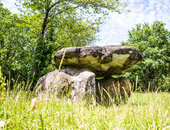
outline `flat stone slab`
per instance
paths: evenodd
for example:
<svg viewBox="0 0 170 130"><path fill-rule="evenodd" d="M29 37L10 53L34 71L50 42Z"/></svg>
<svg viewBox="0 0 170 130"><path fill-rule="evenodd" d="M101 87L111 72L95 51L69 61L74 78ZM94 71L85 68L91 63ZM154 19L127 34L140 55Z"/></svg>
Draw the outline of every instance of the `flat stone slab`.
<svg viewBox="0 0 170 130"><path fill-rule="evenodd" d="M64 53L64 57L63 61L62 66L70 66L78 68L84 68L88 69L96 74L97 77L108 77L112 75L118 75L123 74L133 67L136 64L142 60L142 56L135 48L127 46L121 46L109 45L107 46L94 46L76 47L72 47L64 48L57 52L56 53L54 57L54 59L56 67L60 67L59 66Z"/></svg>

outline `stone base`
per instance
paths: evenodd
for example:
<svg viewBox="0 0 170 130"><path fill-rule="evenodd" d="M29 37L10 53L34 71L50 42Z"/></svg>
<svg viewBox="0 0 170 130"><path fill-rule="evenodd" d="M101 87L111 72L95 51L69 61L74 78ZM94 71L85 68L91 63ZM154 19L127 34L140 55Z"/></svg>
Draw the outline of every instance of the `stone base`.
<svg viewBox="0 0 170 130"><path fill-rule="evenodd" d="M124 102L126 102L130 96L131 92L131 84L129 79L122 77L118 78L106 78L98 80L96 80L96 88L97 102L104 104L110 105L109 104L113 103L113 99L115 103L118 104L123 101Z"/></svg>
<svg viewBox="0 0 170 130"><path fill-rule="evenodd" d="M59 70L61 71L55 70L40 78L36 86L36 90L39 96L42 95L50 96L51 95L62 98L63 96L67 96L71 98L74 101L85 101L88 103L93 103L93 105L96 101L96 98L98 103L110 104L111 103L113 99L116 103L120 103L120 101L127 101L128 97L130 96L131 90L131 85L130 81L126 78L106 78L98 80L96 78L94 73L86 69L79 69L71 67L66 67L66 68Z"/></svg>
<svg viewBox="0 0 170 130"><path fill-rule="evenodd" d="M40 78L36 86L36 91L38 94L39 95L54 95L58 97L62 97L67 95L73 99L75 101L81 101L86 98L87 102L90 102L90 100L95 100L96 95L96 91L95 74L92 72L86 69L79 69L71 67L66 67L66 68L59 70L61 71L55 70Z"/></svg>

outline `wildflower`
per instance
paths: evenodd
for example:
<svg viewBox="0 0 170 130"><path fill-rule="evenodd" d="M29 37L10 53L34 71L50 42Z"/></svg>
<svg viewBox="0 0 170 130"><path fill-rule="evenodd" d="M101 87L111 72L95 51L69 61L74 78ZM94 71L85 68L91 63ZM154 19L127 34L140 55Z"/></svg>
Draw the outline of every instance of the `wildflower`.
<svg viewBox="0 0 170 130"><path fill-rule="evenodd" d="M6 99L3 97L2 96L0 100L3 101Z"/></svg>
<svg viewBox="0 0 170 130"><path fill-rule="evenodd" d="M3 87L5 87L7 84L4 82L2 82L1 85Z"/></svg>
<svg viewBox="0 0 170 130"><path fill-rule="evenodd" d="M5 125L5 121L0 121L0 128L3 128Z"/></svg>
<svg viewBox="0 0 170 130"><path fill-rule="evenodd" d="M37 104L38 99L37 98L33 98L31 102L31 110L35 109Z"/></svg>
<svg viewBox="0 0 170 130"><path fill-rule="evenodd" d="M9 127L10 124L10 121L9 119L6 123Z"/></svg>

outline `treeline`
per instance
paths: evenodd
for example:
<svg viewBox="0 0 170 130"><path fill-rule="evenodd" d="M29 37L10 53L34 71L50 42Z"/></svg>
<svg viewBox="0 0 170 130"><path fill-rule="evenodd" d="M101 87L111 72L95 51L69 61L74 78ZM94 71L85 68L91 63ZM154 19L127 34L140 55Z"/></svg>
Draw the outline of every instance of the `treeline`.
<svg viewBox="0 0 170 130"><path fill-rule="evenodd" d="M165 28L165 24L159 21L155 21L151 26L147 23L141 24L137 24L133 29L129 31L129 38L127 42L122 42L122 45L126 45L135 47L143 56L143 61L139 64L134 67L130 72L126 74L131 80L134 84L135 89L141 89L142 91L146 90L151 91L169 91L170 93L170 32L166 29Z"/></svg>

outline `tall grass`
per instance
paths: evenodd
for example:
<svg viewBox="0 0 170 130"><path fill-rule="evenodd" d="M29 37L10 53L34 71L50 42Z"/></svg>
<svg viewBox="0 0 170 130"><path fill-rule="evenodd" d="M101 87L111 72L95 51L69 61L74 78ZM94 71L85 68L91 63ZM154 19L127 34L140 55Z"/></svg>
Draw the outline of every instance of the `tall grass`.
<svg viewBox="0 0 170 130"><path fill-rule="evenodd" d="M95 129L156 129L154 130L161 129L170 128L170 93L132 93L127 104L119 105L104 106L100 105L92 105L88 106L80 102L73 103L70 99L66 98L60 99L56 98L42 99L38 99L38 102L36 108L32 110L30 106L31 104L31 100L35 97L35 93L30 91L25 91L24 89L20 89L19 90L19 86L11 91L10 90L6 91L0 92L0 121L7 122L3 129L12 129L17 130L28 129L32 130L37 129ZM25 88L21 86L20 86L20 88Z"/></svg>

